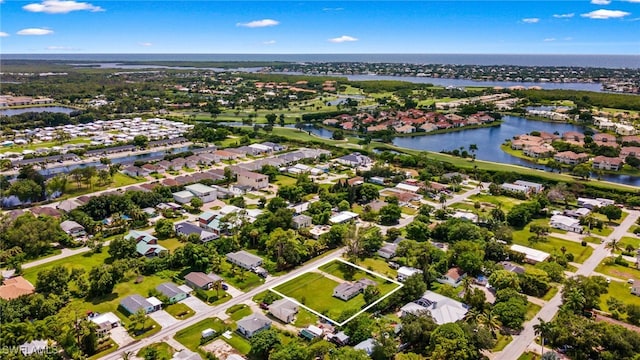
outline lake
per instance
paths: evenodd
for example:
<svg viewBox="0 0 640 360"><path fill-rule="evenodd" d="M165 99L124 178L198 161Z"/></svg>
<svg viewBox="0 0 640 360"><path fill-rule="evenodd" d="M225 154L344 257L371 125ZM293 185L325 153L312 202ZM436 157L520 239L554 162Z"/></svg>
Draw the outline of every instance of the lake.
<svg viewBox="0 0 640 360"><path fill-rule="evenodd" d="M513 136L534 131L543 131L551 133L557 132L561 134L567 131L575 131L582 132L587 129L581 125L537 121L515 116L503 116L503 122L500 126L463 130L446 133L394 138L393 144L400 147L418 150L425 150L435 152L448 151L464 147L467 151L470 144L476 144L478 148L476 155L477 159L499 163L512 164L545 170L545 166L510 155L501 150L500 146L507 138L512 140ZM636 176L609 174L601 175L602 180L636 186L640 186L640 177ZM303 129L321 137L331 138L333 132L329 129L307 126Z"/></svg>
<svg viewBox="0 0 640 360"><path fill-rule="evenodd" d="M14 109L8 109L0 110L0 115L5 116L11 116L25 113L30 112L49 112L70 114L71 113L79 110L73 108L58 106L44 106L40 107L33 107Z"/></svg>

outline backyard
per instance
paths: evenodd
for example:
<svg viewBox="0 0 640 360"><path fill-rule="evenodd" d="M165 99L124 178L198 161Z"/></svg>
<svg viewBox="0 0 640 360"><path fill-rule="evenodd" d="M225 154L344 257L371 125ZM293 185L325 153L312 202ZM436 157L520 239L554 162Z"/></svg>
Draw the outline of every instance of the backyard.
<svg viewBox="0 0 640 360"><path fill-rule="evenodd" d="M608 293L600 296L600 300L599 304L602 311L611 312L607 303L608 298L614 298L620 301L624 304L636 304L640 303L640 297L639 297L630 293L630 285L625 282L617 281L611 281L608 288ZM620 320L626 320L626 314L621 314Z"/></svg>
<svg viewBox="0 0 640 360"><path fill-rule="evenodd" d="M194 352L199 350L201 335L202 331L210 328L216 331L216 335L221 335L226 330L226 326L224 322L218 318L208 318L177 332L174 337L178 342Z"/></svg>

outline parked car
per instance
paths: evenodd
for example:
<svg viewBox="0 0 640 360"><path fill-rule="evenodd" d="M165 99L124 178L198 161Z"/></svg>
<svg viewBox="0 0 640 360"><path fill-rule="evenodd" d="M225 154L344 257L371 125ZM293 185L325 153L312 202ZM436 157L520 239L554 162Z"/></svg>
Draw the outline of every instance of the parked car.
<svg viewBox="0 0 640 360"><path fill-rule="evenodd" d="M260 308L264 310L268 310L269 305L267 303L263 302L262 301L259 305Z"/></svg>
<svg viewBox="0 0 640 360"><path fill-rule="evenodd" d="M228 291L228 285L223 283L221 287L222 287L222 289L226 291L227 289Z"/></svg>

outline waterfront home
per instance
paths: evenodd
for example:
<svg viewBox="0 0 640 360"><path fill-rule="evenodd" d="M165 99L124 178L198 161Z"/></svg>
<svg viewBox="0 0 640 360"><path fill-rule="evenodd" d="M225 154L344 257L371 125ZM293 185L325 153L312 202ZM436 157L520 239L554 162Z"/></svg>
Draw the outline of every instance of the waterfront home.
<svg viewBox="0 0 640 360"><path fill-rule="evenodd" d="M617 147L618 145L616 136L614 135L604 133L600 133L593 136L593 140L596 144L600 146L604 146Z"/></svg>
<svg viewBox="0 0 640 360"><path fill-rule="evenodd" d="M579 220L574 218L562 215L553 215L550 220L550 227L554 228L577 233L582 233L582 227Z"/></svg>
<svg viewBox="0 0 640 360"><path fill-rule="evenodd" d="M354 167L367 166L371 164L372 162L371 158L368 157L356 152L349 154L336 159L337 162L343 165Z"/></svg>
<svg viewBox="0 0 640 360"><path fill-rule="evenodd" d="M616 171L620 170L624 162L624 160L620 158L616 157L596 156L593 160L592 166L594 169L607 170L611 170Z"/></svg>
<svg viewBox="0 0 640 360"><path fill-rule="evenodd" d="M401 309L401 316L403 317L409 315L409 314L418 316L428 312L438 325L449 323L453 323L462 320L468 312L468 307L460 302L428 290L421 296L423 297L405 305Z"/></svg>
<svg viewBox="0 0 640 360"><path fill-rule="evenodd" d="M261 331L269 329L271 325L272 321L260 314L254 313L237 321L237 332L246 337L246 338L250 338Z"/></svg>
<svg viewBox="0 0 640 360"><path fill-rule="evenodd" d="M530 157L535 158L547 158L551 156L555 151L555 149L551 145L547 144L540 145L532 146L523 149L523 154Z"/></svg>
<svg viewBox="0 0 640 360"><path fill-rule="evenodd" d="M565 151L554 154L554 160L558 161L558 162L571 165L575 165L586 161L589 159L589 155L585 153L581 153L579 154L572 151Z"/></svg>
<svg viewBox="0 0 640 360"><path fill-rule="evenodd" d="M584 142L585 135L582 133L577 132L573 131L569 131L562 134L562 140L570 142Z"/></svg>

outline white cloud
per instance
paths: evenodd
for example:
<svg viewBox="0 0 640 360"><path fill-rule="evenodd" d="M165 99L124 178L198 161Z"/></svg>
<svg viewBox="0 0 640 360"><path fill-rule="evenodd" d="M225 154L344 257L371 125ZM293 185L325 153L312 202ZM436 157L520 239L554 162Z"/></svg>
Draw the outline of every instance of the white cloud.
<svg viewBox="0 0 640 360"><path fill-rule="evenodd" d="M342 35L342 36L334 38L328 39L328 41L334 43L353 42L358 41L358 39L354 37L345 35Z"/></svg>
<svg viewBox="0 0 640 360"><path fill-rule="evenodd" d="M53 34L53 31L49 29L41 28L27 28L21 30L16 33L19 35L28 35L26 36L35 35L37 36L42 35L46 35Z"/></svg>
<svg viewBox="0 0 640 360"><path fill-rule="evenodd" d="M600 19L621 18L630 15L630 13L625 11L617 10L613 10L599 9L601 10L596 10L585 14L581 14L582 17L593 19Z"/></svg>
<svg viewBox="0 0 640 360"><path fill-rule="evenodd" d="M554 14L553 17L556 18L570 18L574 17L575 14L573 13L569 13L565 14Z"/></svg>
<svg viewBox="0 0 640 360"><path fill-rule="evenodd" d="M236 26L243 27L253 28L257 28L275 26L279 24L279 21L271 19L264 19L260 20L257 20L245 23L237 23Z"/></svg>
<svg viewBox="0 0 640 360"><path fill-rule="evenodd" d="M525 18L521 20L523 21L522 22L530 24L537 23L541 20L538 18Z"/></svg>
<svg viewBox="0 0 640 360"><path fill-rule="evenodd" d="M84 2L77 2L73 0L44 0L40 3L33 3L23 6L23 9L30 12L41 12L51 14L65 14L74 11L81 11L100 12L105 10L103 8Z"/></svg>
<svg viewBox="0 0 640 360"><path fill-rule="evenodd" d="M4 32L0 32L0 37L8 37L9 35L8 33Z"/></svg>
<svg viewBox="0 0 640 360"><path fill-rule="evenodd" d="M75 50L75 49L71 47L61 46L49 46L44 49L51 51L70 51Z"/></svg>
<svg viewBox="0 0 640 360"><path fill-rule="evenodd" d="M274 40L267 40L269 41L264 41L263 44L266 45L272 45L276 43L276 41Z"/></svg>
<svg viewBox="0 0 640 360"><path fill-rule="evenodd" d="M542 41L547 42L551 42L556 41L556 38L546 38Z"/></svg>
<svg viewBox="0 0 640 360"><path fill-rule="evenodd" d="M607 5L611 3L611 0L591 0L591 4L598 5Z"/></svg>
<svg viewBox="0 0 640 360"><path fill-rule="evenodd" d="M622 0L624 1L632 3L640 3L640 0Z"/></svg>
<svg viewBox="0 0 640 360"><path fill-rule="evenodd" d="M139 45L145 47L149 47L153 45L151 42L142 42L137 45Z"/></svg>

